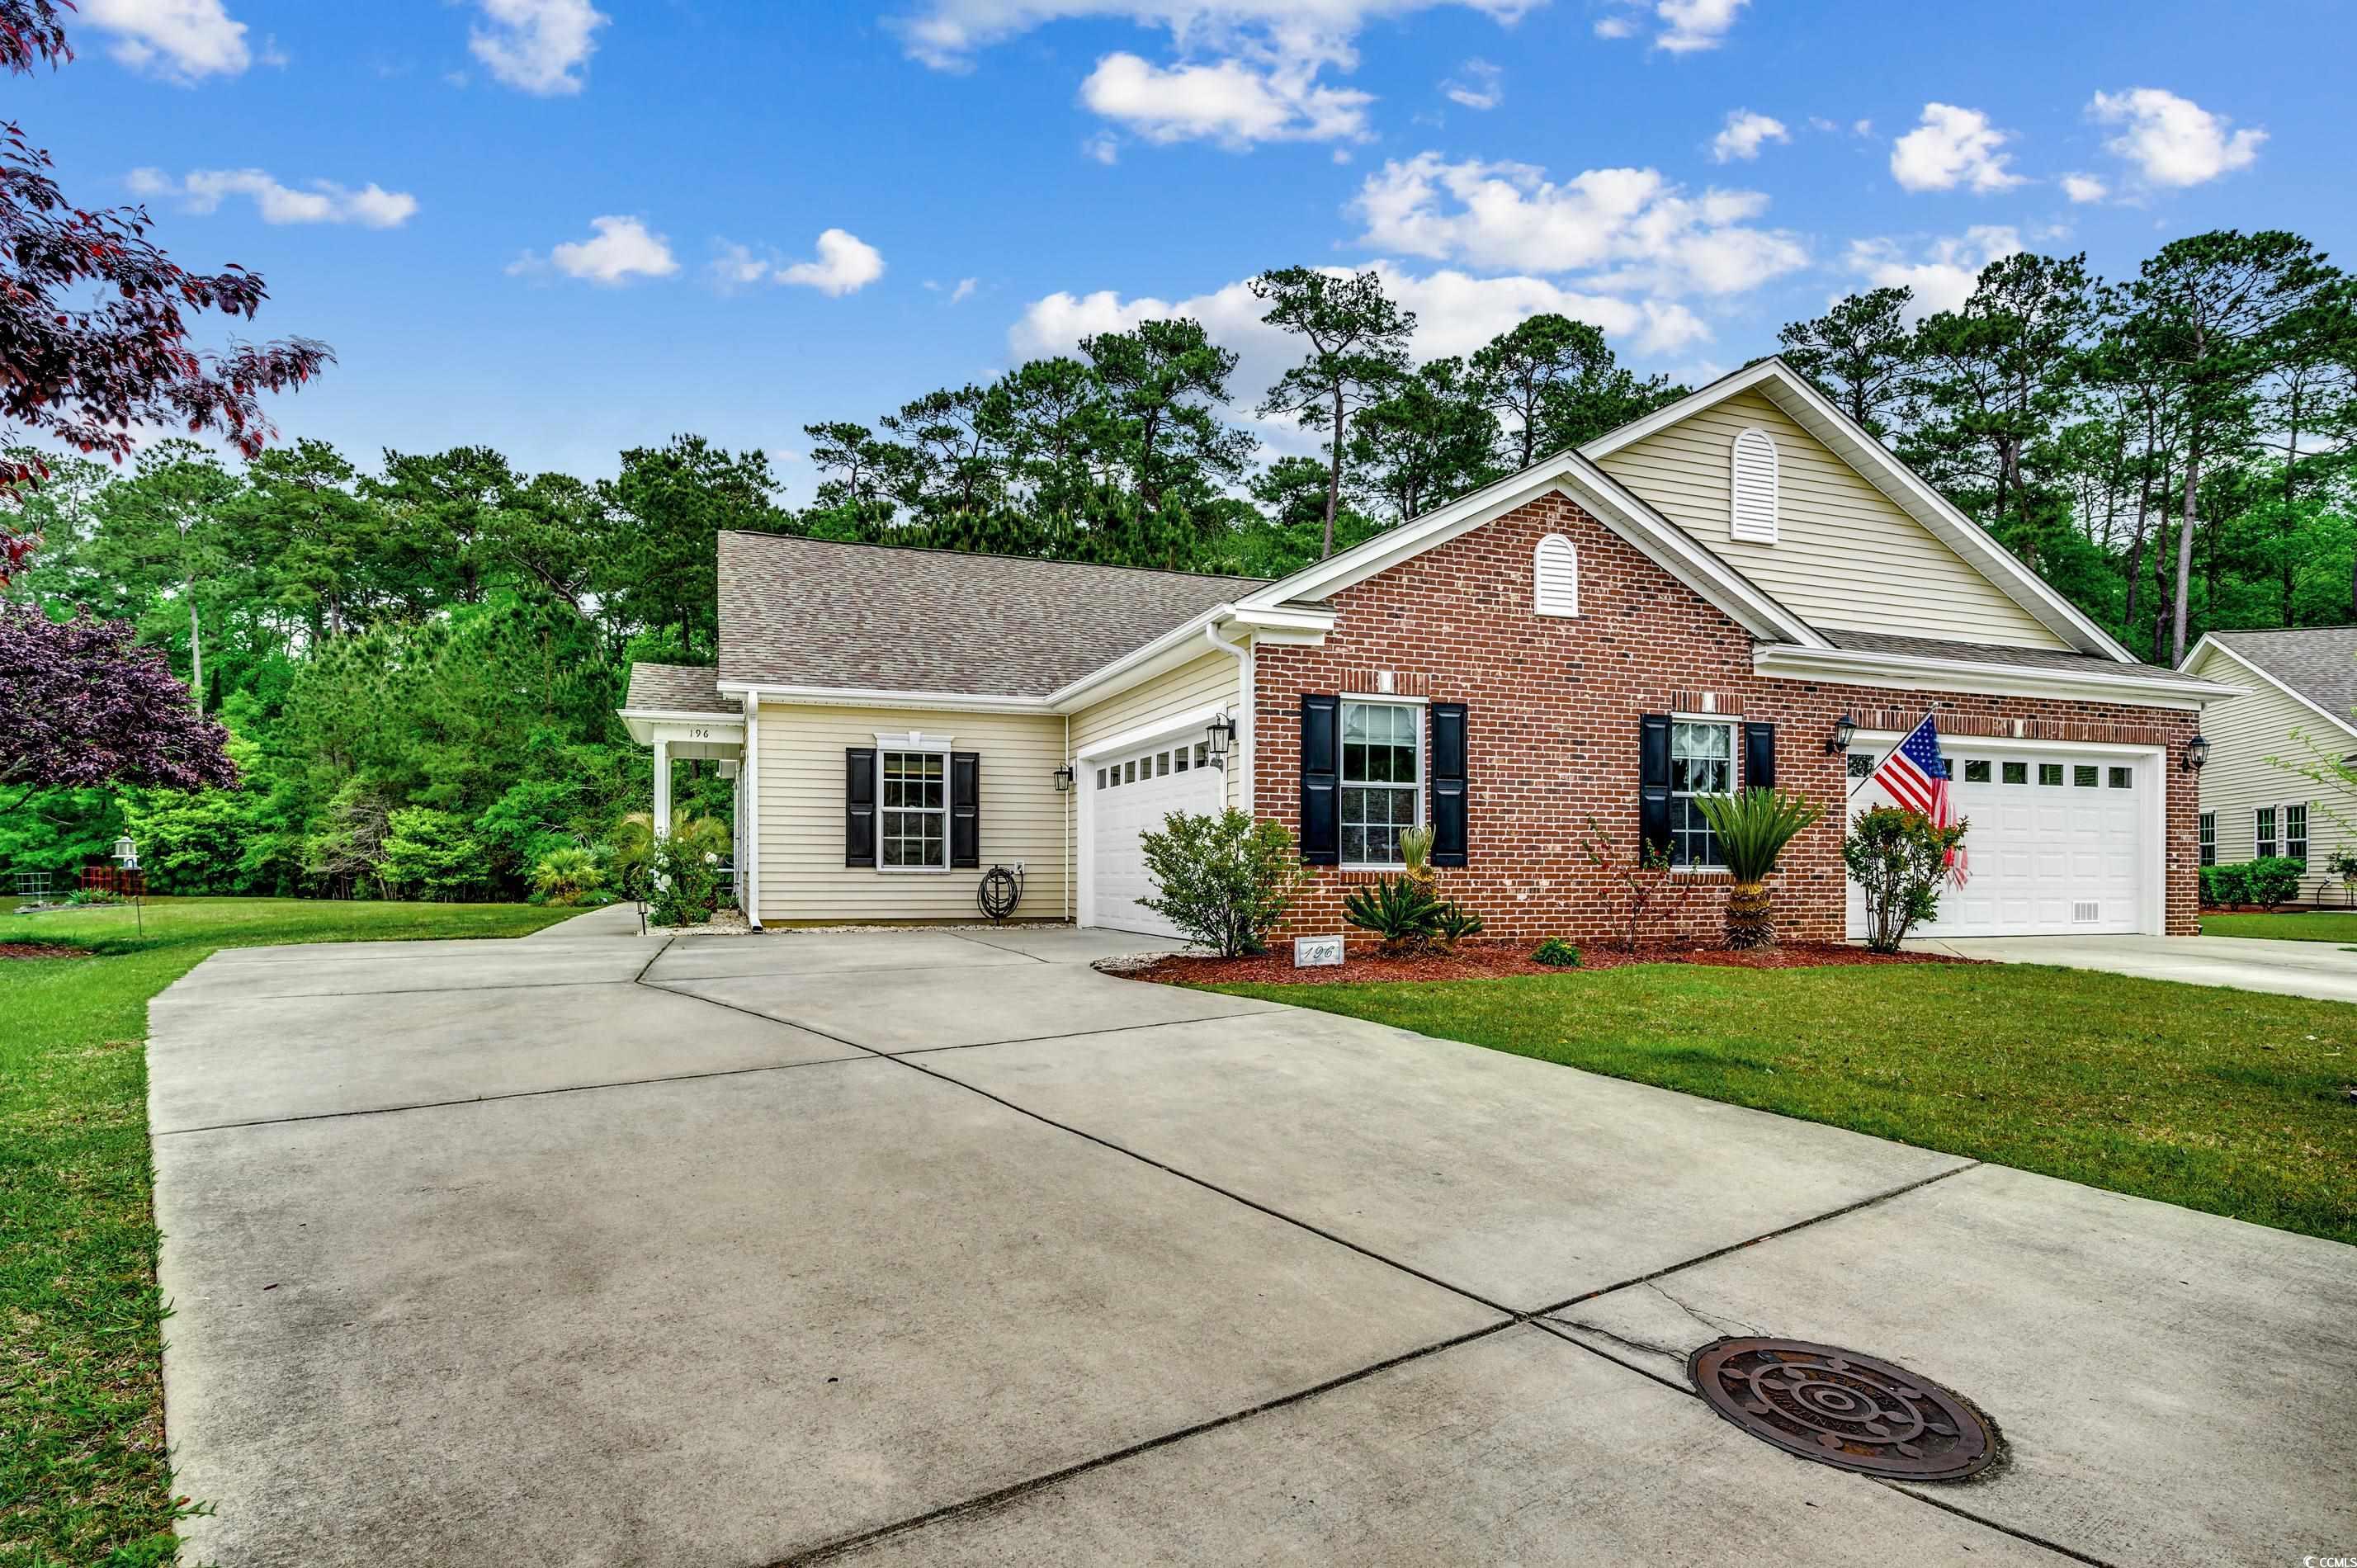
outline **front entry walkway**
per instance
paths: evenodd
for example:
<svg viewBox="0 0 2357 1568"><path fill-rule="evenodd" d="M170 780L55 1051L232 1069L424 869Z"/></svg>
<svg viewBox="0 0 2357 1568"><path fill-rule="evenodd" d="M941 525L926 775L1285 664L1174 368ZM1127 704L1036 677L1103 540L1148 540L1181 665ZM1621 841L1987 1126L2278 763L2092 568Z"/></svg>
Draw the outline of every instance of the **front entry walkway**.
<svg viewBox="0 0 2357 1568"><path fill-rule="evenodd" d="M1910 947L1975 959L2096 970L2130 975L2337 1001L2357 1002L2357 950L2330 942L2217 937L2115 936L1937 939L1908 943Z"/></svg>
<svg viewBox="0 0 2357 1568"><path fill-rule="evenodd" d="M174 1486L213 1509L188 1525L189 1560L244 1565L895 1563L1759 1563L2290 1562L2357 1545L2357 1505L2337 1460L2357 1447L2357 1251L1328 1015L1107 978L1086 961L1140 940L1093 931L938 929L668 940L619 936L228 950L155 1003L150 1058ZM1810 1464L1741 1434L1693 1396L1684 1359L1719 1336L1758 1332L1854 1347L1953 1386L2000 1424L2007 1460L1968 1485L1882 1484Z"/></svg>

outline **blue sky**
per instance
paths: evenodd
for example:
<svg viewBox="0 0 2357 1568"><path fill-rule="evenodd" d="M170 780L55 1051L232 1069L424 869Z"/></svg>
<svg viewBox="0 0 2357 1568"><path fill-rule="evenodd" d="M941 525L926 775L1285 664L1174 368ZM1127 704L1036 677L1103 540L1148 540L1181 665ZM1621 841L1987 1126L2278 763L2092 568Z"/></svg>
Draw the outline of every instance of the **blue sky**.
<svg viewBox="0 0 2357 1568"><path fill-rule="evenodd" d="M2336 253L2352 251L2348 103L2357 13L2327 4L2091 4L1997 0L1969 8L1762 0L940 0L826 5L724 0L81 0L77 64L11 89L11 114L52 152L78 200L145 200L176 258L263 271L274 295L256 329L326 338L340 361L323 382L274 406L285 433L332 439L352 456L488 442L529 467L610 474L618 449L687 431L777 454L792 499L810 493L804 423L856 418L1174 305L1243 353L1242 404L1286 361L1240 284L1272 264L1381 265L1423 321L1423 352L1464 352L1533 309L1559 308L1603 325L1625 360L1695 380L1767 350L1778 326L1870 282L1910 281L1932 303L1951 303L1980 263L2015 248L2087 252L2098 271L2123 274L2166 238L2216 226L2294 228Z"/></svg>

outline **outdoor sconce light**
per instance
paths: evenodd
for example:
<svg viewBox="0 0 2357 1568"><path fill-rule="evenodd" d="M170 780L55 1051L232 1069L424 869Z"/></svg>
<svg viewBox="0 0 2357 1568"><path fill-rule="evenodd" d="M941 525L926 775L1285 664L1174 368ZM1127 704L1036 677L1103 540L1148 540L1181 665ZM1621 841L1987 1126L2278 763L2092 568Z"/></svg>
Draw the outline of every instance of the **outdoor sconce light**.
<svg viewBox="0 0 2357 1568"><path fill-rule="evenodd" d="M1237 733L1236 724L1232 716L1223 714L1207 726L1208 757L1211 767L1224 770L1229 752Z"/></svg>
<svg viewBox="0 0 2357 1568"><path fill-rule="evenodd" d="M1855 720L1846 713L1835 721L1831 736L1826 743L1826 749L1829 755L1846 755L1851 745L1857 728Z"/></svg>
<svg viewBox="0 0 2357 1568"><path fill-rule="evenodd" d="M1054 787L1059 793L1069 792L1073 789L1076 778L1075 767L1068 763L1056 768L1053 774Z"/></svg>
<svg viewBox="0 0 2357 1568"><path fill-rule="evenodd" d="M2206 765L2212 745L2206 737L2198 734L2187 744L2184 766L2189 769L2197 773Z"/></svg>

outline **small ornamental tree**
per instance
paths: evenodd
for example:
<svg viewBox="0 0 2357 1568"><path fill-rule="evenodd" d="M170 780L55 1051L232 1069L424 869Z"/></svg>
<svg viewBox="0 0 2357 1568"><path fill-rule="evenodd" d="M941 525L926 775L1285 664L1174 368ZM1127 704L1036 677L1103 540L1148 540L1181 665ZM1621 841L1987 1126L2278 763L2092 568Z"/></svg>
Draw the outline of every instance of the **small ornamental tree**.
<svg viewBox="0 0 2357 1568"><path fill-rule="evenodd" d="M193 711L189 693L159 651L135 646L129 624L84 617L53 622L37 606L0 602L0 812L12 811L39 789L128 785L188 790L231 786L238 775L226 751L227 733L220 724Z"/></svg>
<svg viewBox="0 0 2357 1568"><path fill-rule="evenodd" d="M1967 824L1960 822L1946 830L1937 829L1922 812L1878 806L1857 817L1845 843L1845 861L1850 875L1863 888L1868 926L1868 946L1877 952L1897 952L1911 928L1936 916L1940 884L1947 873L1947 853L1964 839Z"/></svg>
<svg viewBox="0 0 2357 1568"><path fill-rule="evenodd" d="M1793 838L1821 819L1823 810L1796 793L1755 787L1731 795L1700 797L1696 802L1718 839L1723 861L1735 883L1724 917L1727 944L1734 950L1774 945L1772 897L1766 885L1785 848Z"/></svg>
<svg viewBox="0 0 2357 1568"><path fill-rule="evenodd" d="M1190 939L1227 958L1260 952L1306 880L1291 833L1277 822L1254 821L1248 813L1232 809L1214 814L1170 813L1162 829L1145 832L1140 839L1146 869L1157 896L1139 902L1170 920Z"/></svg>
<svg viewBox="0 0 2357 1568"><path fill-rule="evenodd" d="M274 433L259 406L262 394L303 385L332 360L325 345L300 338L209 353L191 346L187 314L211 311L251 320L267 295L262 278L233 264L212 275L183 269L146 239L149 219L139 208L87 209L70 203L50 174L51 159L13 122L0 120L0 424L10 446L25 431L121 462L142 427L218 432L247 457L257 454ZM0 70L26 75L71 60L58 0L0 0ZM0 501L38 485L48 474L38 455L20 449L0 458ZM0 513L0 583L5 583L39 542Z"/></svg>

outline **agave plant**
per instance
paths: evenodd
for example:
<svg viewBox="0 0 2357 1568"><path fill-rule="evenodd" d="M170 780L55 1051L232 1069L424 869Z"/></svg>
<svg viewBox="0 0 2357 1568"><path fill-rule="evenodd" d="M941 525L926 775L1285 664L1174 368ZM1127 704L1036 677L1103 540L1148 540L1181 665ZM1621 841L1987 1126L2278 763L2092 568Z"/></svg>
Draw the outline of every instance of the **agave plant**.
<svg viewBox="0 0 2357 1568"><path fill-rule="evenodd" d="M1436 890L1437 884L1437 875L1429 859L1435 838L1434 831L1428 827L1412 827L1402 830L1397 837L1404 878L1429 891Z"/></svg>
<svg viewBox="0 0 2357 1568"><path fill-rule="evenodd" d="M1726 936L1730 948L1753 948L1773 944L1772 897L1765 885L1788 843L1823 817L1823 810L1796 793L1755 787L1732 795L1700 797L1696 802L1717 839L1722 861L1736 882L1726 911Z"/></svg>
<svg viewBox="0 0 2357 1568"><path fill-rule="evenodd" d="M1442 904L1427 887L1405 876L1385 876L1373 884L1355 889L1345 897L1344 913L1348 923L1380 937L1382 951L1390 956L1415 951L1429 942Z"/></svg>

